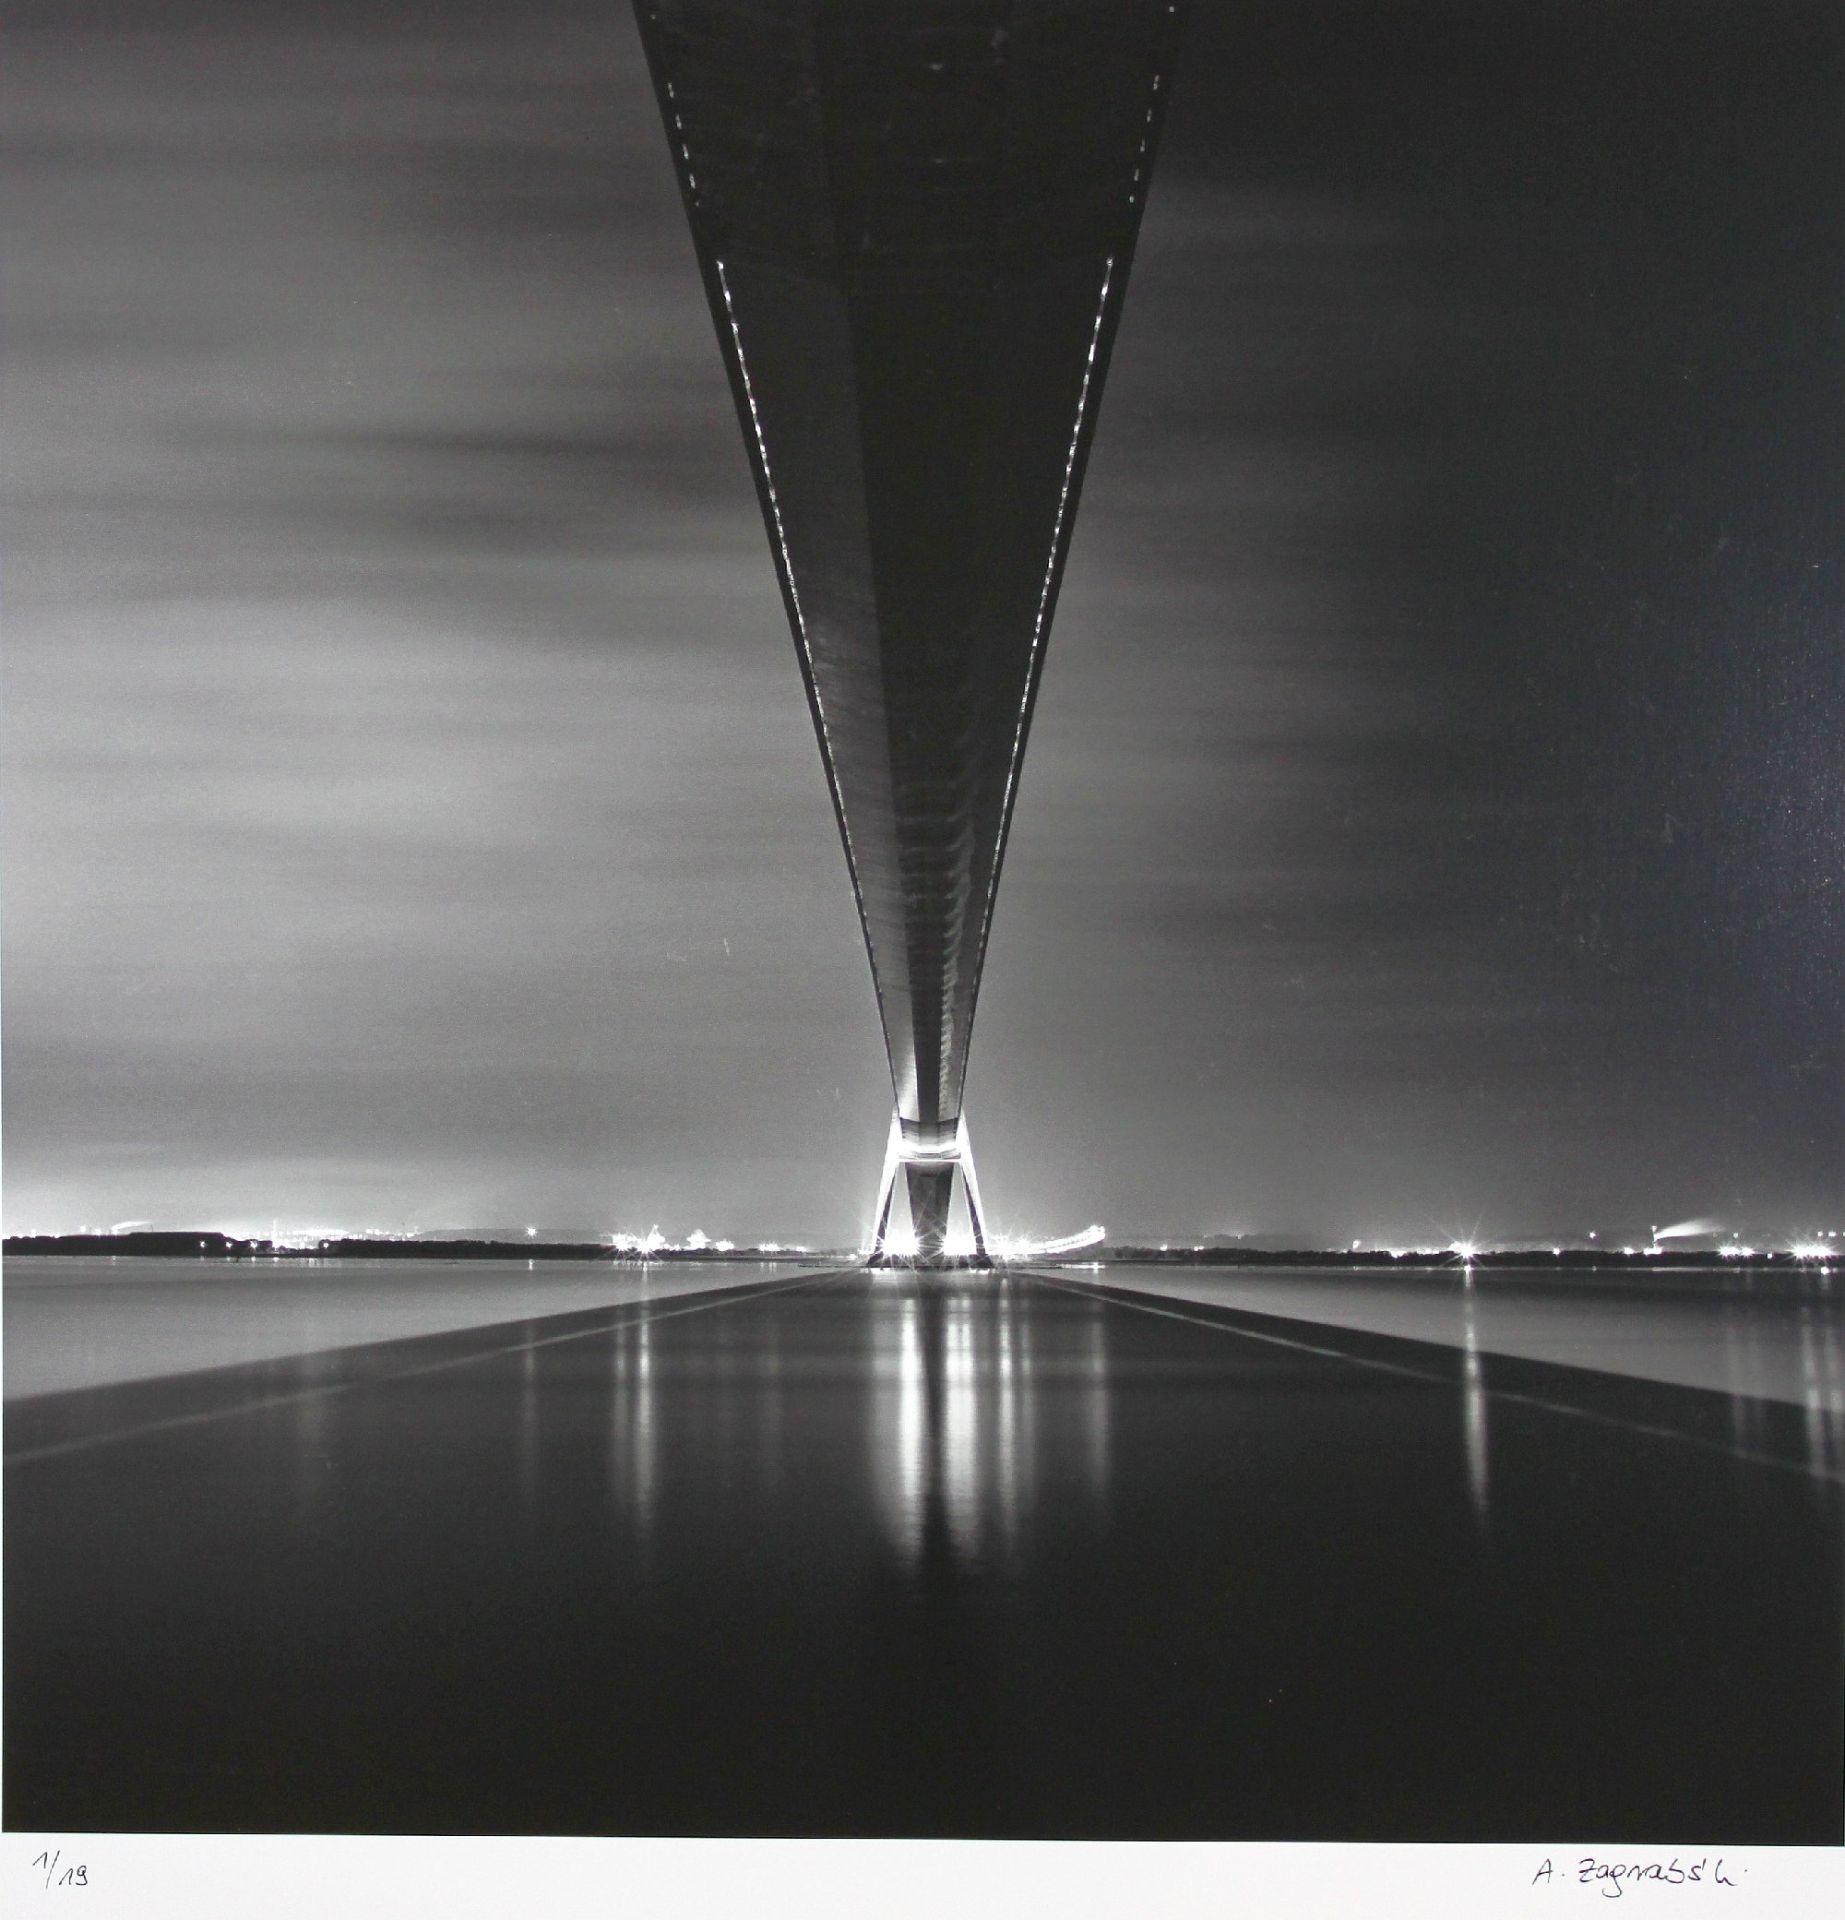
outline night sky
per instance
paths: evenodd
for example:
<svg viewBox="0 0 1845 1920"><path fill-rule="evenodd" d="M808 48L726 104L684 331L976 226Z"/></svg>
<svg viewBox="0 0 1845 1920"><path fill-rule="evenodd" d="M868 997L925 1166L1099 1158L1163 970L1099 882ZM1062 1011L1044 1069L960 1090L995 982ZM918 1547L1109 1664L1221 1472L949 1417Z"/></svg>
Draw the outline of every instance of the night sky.
<svg viewBox="0 0 1845 1920"><path fill-rule="evenodd" d="M1617 1235L1695 1217L1757 1235L1845 1227L1845 18L1831 0L1278 0L1194 6L1026 760L974 1047L968 1109L986 1202L1001 1232L1282 1233L1310 1242ZM7 1226L592 1227L847 1242L867 1228L890 1092L849 886L745 456L626 5L70 1L10 9L4 1006Z"/></svg>

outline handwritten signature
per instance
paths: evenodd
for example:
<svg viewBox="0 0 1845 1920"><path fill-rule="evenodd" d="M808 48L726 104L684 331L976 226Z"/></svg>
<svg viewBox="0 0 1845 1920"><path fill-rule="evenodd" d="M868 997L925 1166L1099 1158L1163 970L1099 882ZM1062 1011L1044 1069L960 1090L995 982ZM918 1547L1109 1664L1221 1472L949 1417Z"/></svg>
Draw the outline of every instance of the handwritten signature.
<svg viewBox="0 0 1845 1920"><path fill-rule="evenodd" d="M1567 1883L1573 1879L1579 1885L1599 1885L1602 1895L1608 1898L1623 1898L1631 1882L1667 1885L1705 1884L1729 1887L1738 1884L1733 1872L1726 1870L1723 1857L1683 1861L1676 1855L1669 1859L1642 1862L1603 1860L1584 1855L1576 1864L1573 1872L1567 1863L1559 1869L1547 1856L1532 1878L1531 1885Z"/></svg>

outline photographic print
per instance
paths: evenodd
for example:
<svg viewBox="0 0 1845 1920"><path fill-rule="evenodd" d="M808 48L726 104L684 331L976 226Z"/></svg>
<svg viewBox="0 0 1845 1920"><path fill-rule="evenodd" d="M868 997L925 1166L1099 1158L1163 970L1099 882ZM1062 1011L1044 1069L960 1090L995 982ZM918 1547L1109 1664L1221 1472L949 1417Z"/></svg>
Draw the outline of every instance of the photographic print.
<svg viewBox="0 0 1845 1920"><path fill-rule="evenodd" d="M5 1812L9 1833L1499 1844L1590 1898L1668 1877L1708 1904L1724 1849L1838 1846L1845 1821L1845 774L1845 15L1822 0L520 0L23 1L9 11L5 927Z"/></svg>

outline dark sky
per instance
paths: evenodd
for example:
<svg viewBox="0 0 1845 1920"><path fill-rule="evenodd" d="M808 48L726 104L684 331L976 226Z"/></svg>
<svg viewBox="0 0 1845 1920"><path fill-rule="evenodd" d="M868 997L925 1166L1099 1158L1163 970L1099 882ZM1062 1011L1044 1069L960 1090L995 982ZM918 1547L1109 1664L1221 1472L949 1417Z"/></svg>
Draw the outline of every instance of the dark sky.
<svg viewBox="0 0 1845 1920"><path fill-rule="evenodd" d="M1319 1241L1610 1233L1698 1216L1758 1234L1845 1226L1845 18L1830 0L1277 1L1194 7L1027 758L974 1051L969 1110L989 1207L1002 1231L1291 1232ZM7 1224L594 1225L842 1241L864 1230L890 1095L850 892L738 432L625 5L124 3L71 5L11 9L5 982Z"/></svg>

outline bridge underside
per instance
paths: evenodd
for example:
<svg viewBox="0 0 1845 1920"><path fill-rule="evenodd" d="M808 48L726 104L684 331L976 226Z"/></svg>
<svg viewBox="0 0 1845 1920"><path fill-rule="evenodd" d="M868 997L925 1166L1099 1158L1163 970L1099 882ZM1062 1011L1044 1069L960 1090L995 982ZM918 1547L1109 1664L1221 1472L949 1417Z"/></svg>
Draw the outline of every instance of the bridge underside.
<svg viewBox="0 0 1845 1920"><path fill-rule="evenodd" d="M1028 726L1150 169L1178 10L1167 0L914 0L901 7L822 0L639 0L638 14L755 480L848 859L883 1026L920 1256L943 1258L946 1211L966 1173L930 1161L959 1127L974 1012Z"/></svg>

